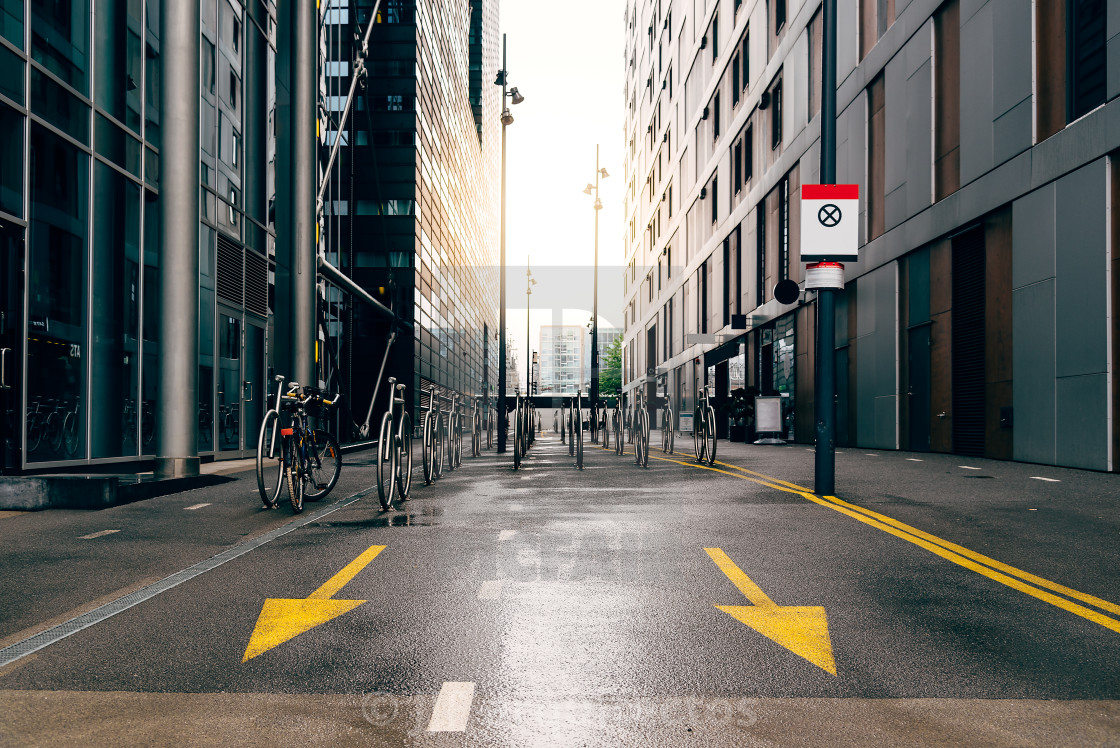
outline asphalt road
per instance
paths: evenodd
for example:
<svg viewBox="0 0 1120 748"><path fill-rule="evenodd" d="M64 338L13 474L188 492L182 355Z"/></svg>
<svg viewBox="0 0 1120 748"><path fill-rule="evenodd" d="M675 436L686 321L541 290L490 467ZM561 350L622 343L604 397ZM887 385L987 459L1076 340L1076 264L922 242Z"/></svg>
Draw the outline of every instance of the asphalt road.
<svg viewBox="0 0 1120 748"><path fill-rule="evenodd" d="M812 494L813 455L801 446L720 445L719 463L705 466L655 447L648 469L589 444L582 472L556 437L545 434L516 472L509 456L486 452L427 487L419 479L402 511L380 512L368 453L350 456L334 494L294 518L288 508L261 510L251 472L219 486L98 512L50 512L0 517L0 663L31 636L85 614L86 627L0 668L0 745L784 745L1120 745L1120 476L941 455L841 450L837 457L838 498ZM145 599L99 621L113 601L131 593Z"/></svg>

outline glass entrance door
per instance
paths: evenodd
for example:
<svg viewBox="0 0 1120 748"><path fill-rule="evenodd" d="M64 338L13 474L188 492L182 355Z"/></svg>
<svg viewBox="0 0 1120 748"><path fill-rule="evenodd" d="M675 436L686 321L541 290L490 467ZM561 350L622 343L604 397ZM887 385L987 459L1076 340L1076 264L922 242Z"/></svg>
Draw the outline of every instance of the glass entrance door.
<svg viewBox="0 0 1120 748"><path fill-rule="evenodd" d="M261 422L266 408L268 388L266 376L265 341L265 331L263 324L247 317L245 321L245 344L243 360L242 396L244 416L243 440L245 450L255 450Z"/></svg>
<svg viewBox="0 0 1120 748"><path fill-rule="evenodd" d="M23 425L22 388L23 293L21 280L23 272L23 228L0 221L0 474L11 472L22 468L22 429Z"/></svg>
<svg viewBox="0 0 1120 748"><path fill-rule="evenodd" d="M241 313L218 307L218 360L217 383L217 406L215 412L218 452L240 452L242 425L242 380L243 326Z"/></svg>

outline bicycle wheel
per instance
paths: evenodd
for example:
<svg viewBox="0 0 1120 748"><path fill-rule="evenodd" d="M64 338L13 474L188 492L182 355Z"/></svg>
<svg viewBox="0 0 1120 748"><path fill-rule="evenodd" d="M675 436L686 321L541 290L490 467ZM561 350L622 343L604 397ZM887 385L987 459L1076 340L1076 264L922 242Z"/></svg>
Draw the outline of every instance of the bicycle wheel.
<svg viewBox="0 0 1120 748"><path fill-rule="evenodd" d="M436 420L435 429L436 433L433 474L437 479L442 477L445 458L447 450L447 433L442 421L442 416L437 416Z"/></svg>
<svg viewBox="0 0 1120 748"><path fill-rule="evenodd" d="M256 456L256 475L259 494L265 508L276 508L284 478L283 445L280 429L278 412L273 409L266 413L259 432Z"/></svg>
<svg viewBox="0 0 1120 748"><path fill-rule="evenodd" d="M648 468L651 437L650 423L648 411L643 410L641 414L641 421L640 428L642 433L641 436L643 447L641 466Z"/></svg>
<svg viewBox="0 0 1120 748"><path fill-rule="evenodd" d="M456 465L454 447L454 431L457 419L456 415L452 414L448 416L447 441L447 457L446 464L449 472L454 470L457 466Z"/></svg>
<svg viewBox="0 0 1120 748"><path fill-rule="evenodd" d="M575 433L574 422L575 418L573 410L569 409L568 416L568 438L569 456L575 456Z"/></svg>
<svg viewBox="0 0 1120 748"><path fill-rule="evenodd" d="M716 458L716 451L717 447L716 438L716 425L714 409L711 405L706 408L706 421L707 425L706 432L706 442L705 449L707 461L710 465L714 465Z"/></svg>
<svg viewBox="0 0 1120 748"><path fill-rule="evenodd" d="M379 499L382 509L388 511L391 507L396 478L396 451L395 436L392 429L392 412L386 412L383 417L379 432L379 440L377 449L378 455L376 463L376 475Z"/></svg>
<svg viewBox="0 0 1120 748"><path fill-rule="evenodd" d="M456 415L456 422L454 431L452 433L453 444L455 455L455 467L459 469L462 465L463 431L460 416Z"/></svg>
<svg viewBox="0 0 1120 748"><path fill-rule="evenodd" d="M471 444L472 448L472 457L476 457L480 456L481 450L481 416L476 412L472 421L472 440Z"/></svg>
<svg viewBox="0 0 1120 748"><path fill-rule="evenodd" d="M58 453L61 449L63 441L63 429L64 417L61 413L55 412L50 415L46 421L46 425L48 444L53 452Z"/></svg>
<svg viewBox="0 0 1120 748"><path fill-rule="evenodd" d="M522 451L522 419L519 411L515 415L515 431L513 447L514 469L519 469L521 463Z"/></svg>
<svg viewBox="0 0 1120 748"><path fill-rule="evenodd" d="M706 438L703 433L706 423L706 417L704 411L699 407L694 411L693 426L694 453L697 461L703 461L706 444Z"/></svg>
<svg viewBox="0 0 1120 748"><path fill-rule="evenodd" d="M434 478L434 436L432 431L433 423L430 413L425 413L422 424L421 438L422 442L422 466L425 485L430 485Z"/></svg>
<svg viewBox="0 0 1120 748"><path fill-rule="evenodd" d="M74 411L66 416L62 427L63 445L67 456L72 458L76 454L79 441L78 430L78 413Z"/></svg>
<svg viewBox="0 0 1120 748"><path fill-rule="evenodd" d="M624 454L624 441L622 429L622 419L621 412L616 410L612 418L615 438L615 448L616 454L620 456Z"/></svg>
<svg viewBox="0 0 1120 748"><path fill-rule="evenodd" d="M410 497L413 464L412 433L411 417L408 413L404 413L397 433L398 457L398 475L397 488L400 501L407 501Z"/></svg>
<svg viewBox="0 0 1120 748"><path fill-rule="evenodd" d="M289 491L291 505L294 513L301 513L303 509L304 488L300 455L300 450L297 444L297 436L293 436L285 441L287 453L285 468L285 473Z"/></svg>
<svg viewBox="0 0 1120 748"><path fill-rule="evenodd" d="M582 470L584 461L584 449L582 429L581 414L576 417L580 420L577 426L575 435L576 447L576 463L577 469Z"/></svg>
<svg viewBox="0 0 1120 748"><path fill-rule="evenodd" d="M489 449L493 448L493 441L495 424L494 423L494 415L492 411L488 414L486 430L487 437L486 438L486 448Z"/></svg>
<svg viewBox="0 0 1120 748"><path fill-rule="evenodd" d="M340 477L342 462L341 450L336 438L328 431L317 429L311 432L312 438L309 459L309 487L305 492L305 499L314 501L324 498L336 485Z"/></svg>

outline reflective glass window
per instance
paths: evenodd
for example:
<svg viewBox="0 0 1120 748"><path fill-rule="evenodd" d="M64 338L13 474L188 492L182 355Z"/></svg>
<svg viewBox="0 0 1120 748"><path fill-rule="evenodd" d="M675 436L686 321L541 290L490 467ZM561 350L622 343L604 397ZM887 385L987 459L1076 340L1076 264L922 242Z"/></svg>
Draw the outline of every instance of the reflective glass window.
<svg viewBox="0 0 1120 748"><path fill-rule="evenodd" d="M91 310L92 341L91 360L91 458L138 455L141 404L137 400L139 369L140 253L140 186L109 166L99 162L94 166L93 277L93 297L98 300Z"/></svg>
<svg viewBox="0 0 1120 748"><path fill-rule="evenodd" d="M22 218L23 213L24 115L7 106L0 105L0 210Z"/></svg>
<svg viewBox="0 0 1120 748"><path fill-rule="evenodd" d="M140 123L142 68L142 8L140 0L98 0L95 7L95 38L97 58L95 94L96 104L130 129L139 133Z"/></svg>
<svg viewBox="0 0 1120 748"><path fill-rule="evenodd" d="M201 453L215 450L214 432L216 417L214 409L215 311L214 249L215 243L215 231L202 223L199 228L200 295L199 300L199 377L198 382L199 404L199 430L198 447Z"/></svg>
<svg viewBox="0 0 1120 748"><path fill-rule="evenodd" d="M89 144L89 107L78 98L32 65L31 74L31 111L72 137L87 145Z"/></svg>
<svg viewBox="0 0 1120 748"><path fill-rule="evenodd" d="M159 116L160 98L160 35L159 21L160 5L159 0L146 0L145 87L145 127L144 138L151 144L159 148L160 142Z"/></svg>
<svg viewBox="0 0 1120 748"><path fill-rule="evenodd" d="M144 191L144 224L142 308L142 368L140 416L141 454L151 454L155 452L156 410L155 406L159 383L159 348L160 302L159 251L160 234L159 195L150 191Z"/></svg>
<svg viewBox="0 0 1120 748"><path fill-rule="evenodd" d="M96 118L96 151L101 155L137 176L140 176L140 164L142 156L140 141L128 135L125 131L99 113Z"/></svg>
<svg viewBox="0 0 1120 748"><path fill-rule="evenodd" d="M22 50L24 46L24 0L0 0L0 35Z"/></svg>
<svg viewBox="0 0 1120 748"><path fill-rule="evenodd" d="M29 274L29 300L27 362L27 396L30 415L27 421L27 460L33 462L85 458L85 406L82 401L85 388L86 292L88 189L88 155L42 126L32 124L30 149L31 183L29 204L30 222L28 258Z"/></svg>
<svg viewBox="0 0 1120 748"><path fill-rule="evenodd" d="M22 57L0 44L0 95L5 96L21 105L25 103L24 95L25 63Z"/></svg>
<svg viewBox="0 0 1120 748"><path fill-rule="evenodd" d="M70 0L64 3L56 0L48 2L32 2L31 37L31 57L81 93L88 95L89 52L89 0Z"/></svg>

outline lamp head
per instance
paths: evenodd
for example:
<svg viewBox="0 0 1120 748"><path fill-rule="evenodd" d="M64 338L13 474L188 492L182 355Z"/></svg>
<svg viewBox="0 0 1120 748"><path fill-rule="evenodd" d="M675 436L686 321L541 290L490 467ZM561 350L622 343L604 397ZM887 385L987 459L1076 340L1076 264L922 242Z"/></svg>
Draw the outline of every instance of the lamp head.
<svg viewBox="0 0 1120 748"><path fill-rule="evenodd" d="M510 97L511 95L512 104L516 105L522 103L526 98L520 94L517 87L512 87L509 92Z"/></svg>
<svg viewBox="0 0 1120 748"><path fill-rule="evenodd" d="M600 167L599 172L602 178L606 178L609 177L609 174L605 168L601 168Z"/></svg>
<svg viewBox="0 0 1120 748"><path fill-rule="evenodd" d="M508 108L503 110L501 117L501 122L503 126L507 126L513 123L514 119Z"/></svg>
<svg viewBox="0 0 1120 748"><path fill-rule="evenodd" d="M594 188L593 184L592 186L589 182L583 191L584 194L591 195Z"/></svg>
<svg viewBox="0 0 1120 748"><path fill-rule="evenodd" d="M494 83L495 85L504 86L506 83L506 70L499 70L496 76Z"/></svg>

